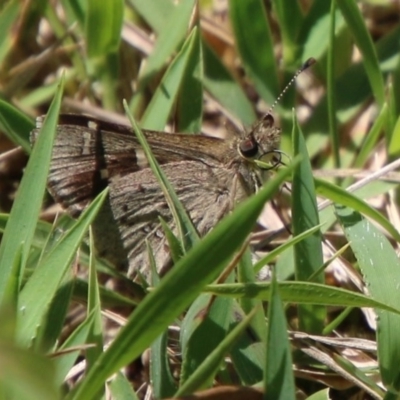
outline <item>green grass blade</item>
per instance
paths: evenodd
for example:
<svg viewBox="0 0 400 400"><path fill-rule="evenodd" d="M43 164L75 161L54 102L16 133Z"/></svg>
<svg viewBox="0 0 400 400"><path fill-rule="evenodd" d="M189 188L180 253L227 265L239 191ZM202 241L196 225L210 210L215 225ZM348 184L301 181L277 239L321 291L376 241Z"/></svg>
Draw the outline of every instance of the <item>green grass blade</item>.
<svg viewBox="0 0 400 400"><path fill-rule="evenodd" d="M322 225L318 225L305 231L295 236L284 243L278 247L269 252L266 256L263 257L253 266L254 272L259 272L263 266L268 265L272 261L280 254L286 250L292 248L294 245L307 237L312 235L317 232L321 229Z"/></svg>
<svg viewBox="0 0 400 400"><path fill-rule="evenodd" d="M89 0L87 3L85 15L85 42L87 46L86 50L89 58L101 57L108 53L116 52L119 48L121 37L121 32L123 20L124 2L121 0L104 0L100 2L96 0Z"/></svg>
<svg viewBox="0 0 400 400"><path fill-rule="evenodd" d="M188 26L195 2L194 0L187 0L176 5L169 14L164 15L164 20L167 15L166 20L163 25L163 29L158 32L159 33L158 38L153 50L146 63L146 66L142 72L139 84L139 93L147 84L148 80L154 76L165 64L168 59L184 40L187 35Z"/></svg>
<svg viewBox="0 0 400 400"><path fill-rule="evenodd" d="M210 307L211 296L207 295L200 295L189 309L181 325L181 337L182 359L183 357L180 379L180 384L185 386L187 381L191 379L193 375L206 359L207 355L215 351L228 332L232 314L233 303L232 299L220 298L214 300Z"/></svg>
<svg viewBox="0 0 400 400"><path fill-rule="evenodd" d="M373 151L376 146L385 123L386 123L388 116L388 107L386 102L382 107L370 130L365 138L361 147L357 153L356 158L353 164L355 168L360 168L364 166Z"/></svg>
<svg viewBox="0 0 400 400"><path fill-rule="evenodd" d="M293 154L303 156L302 160L294 171L292 185L292 217L293 235L296 236L320 224L319 219L311 166L307 151L306 145L301 131L294 116L293 125ZM322 266L323 262L321 238L321 232L317 231L312 235L299 242L294 245L295 265L295 272L296 280L302 281L306 281ZM304 306L298 308L300 327L308 332L319 332L322 330L326 312L324 308L316 306L314 307ZM324 275L320 274L314 281L320 283L324 282Z"/></svg>
<svg viewBox="0 0 400 400"><path fill-rule="evenodd" d="M336 2L343 15L359 49L363 56L363 64L376 100L379 105L382 106L385 100L385 87L383 78L379 64L376 50L371 37L367 29L365 22L355 1L353 0L337 0Z"/></svg>
<svg viewBox="0 0 400 400"><path fill-rule="evenodd" d="M24 114L10 104L0 100L0 129L15 143L19 145L23 148L25 152L30 153L31 149L29 138L29 133L35 126L34 122Z"/></svg>
<svg viewBox="0 0 400 400"><path fill-rule="evenodd" d="M359 267L363 275L372 298L388 306L399 307L400 265L398 257L392 246L382 233L373 225L358 213L350 209L337 206L336 211L345 234L357 259ZM378 327L377 331L378 357L382 379L387 388L391 387L398 391L400 390L400 378L398 364L400 357L400 316L388 312L377 308L377 313L379 317L377 321Z"/></svg>
<svg viewBox="0 0 400 400"><path fill-rule="evenodd" d="M25 346L29 346L36 337L38 328L52 301L63 278L70 265L81 242L89 226L94 219L104 200L109 192L105 191L95 199L74 225L74 227L63 237L55 248L44 258L42 262L35 270L21 292L18 303L18 311L17 338L19 343Z"/></svg>
<svg viewBox="0 0 400 400"><path fill-rule="evenodd" d="M1 371L0 378L0 383L2 398L13 399L33 399L52 400L60 398L60 388L55 385L55 371L51 360L43 356L26 349L22 349L16 346L15 343L5 342L0 339L0 367Z"/></svg>
<svg viewBox="0 0 400 400"><path fill-rule="evenodd" d="M35 231L36 224L39 216L44 192L45 192L46 182L52 151L53 142L61 100L63 87L63 79L60 84L59 89L53 101L39 137L33 150L17 193L15 201L0 246L0 264L2 267L0 273L0 293L4 293L15 257L16 252L20 250L21 243L24 243L22 250L22 271L25 264Z"/></svg>
<svg viewBox="0 0 400 400"><path fill-rule="evenodd" d="M201 131L202 123L203 99L203 56L200 32L197 27L194 34L192 47L188 59L181 81L177 102L177 127L179 132L198 133Z"/></svg>
<svg viewBox="0 0 400 400"><path fill-rule="evenodd" d="M199 39L199 33L197 28L194 28L182 47L180 51L168 68L161 82L145 112L141 120L141 126L146 129L163 130L165 126L182 84L187 73L187 69L198 56L199 48L197 44Z"/></svg>
<svg viewBox="0 0 400 400"><path fill-rule="evenodd" d="M266 340L266 362L264 380L265 398L273 400L296 400L292 361L291 348L287 332L287 323L284 308L279 294L279 290L274 273L271 283L270 300L268 310L268 332Z"/></svg>
<svg viewBox="0 0 400 400"><path fill-rule="evenodd" d="M4 3L0 15L0 61L3 61L6 55L14 43L12 39L13 34L13 30L11 28L17 19L20 8L20 4L18 0L8 1L9 2Z"/></svg>
<svg viewBox="0 0 400 400"><path fill-rule="evenodd" d="M298 56L298 36L299 30L302 25L304 17L299 3L288 0L273 0L273 6L279 22L282 40L283 54L283 58L286 65L290 65L294 64Z"/></svg>
<svg viewBox="0 0 400 400"><path fill-rule="evenodd" d="M321 38L329 38L329 12L330 6L329 2L312 2L308 11L304 16L297 38L297 43L301 45L299 59L306 60L310 57L313 57L319 61L326 53L328 46L328 41L321 41Z"/></svg>
<svg viewBox="0 0 400 400"><path fill-rule="evenodd" d="M164 398L173 396L177 389L174 378L170 370L168 357L167 342L168 338L167 333L164 333L154 341L151 347L151 355L150 370L153 394L155 398Z"/></svg>
<svg viewBox="0 0 400 400"><path fill-rule="evenodd" d="M37 336L35 343L35 349L43 353L51 352L58 341L65 323L65 321L70 305L74 284L72 271L68 271L63 278L53 299L51 300L49 308L43 320L38 329Z"/></svg>
<svg viewBox="0 0 400 400"><path fill-rule="evenodd" d="M131 4L141 16L151 27L156 33L160 34L165 28L169 21L170 20L164 17L167 15L171 15L174 11L175 4L169 1L155 2L150 1L146 0L130 0L127 2Z"/></svg>
<svg viewBox="0 0 400 400"><path fill-rule="evenodd" d="M335 168L340 168L341 163L339 151L339 140L336 116L336 103L335 80L335 48L336 38L335 34L336 22L336 5L335 1L331 1L330 19L329 46L327 60L327 88L329 131L333 153L334 163Z"/></svg>
<svg viewBox="0 0 400 400"><path fill-rule="evenodd" d="M90 328L89 334L87 339L89 343L94 344L95 347L87 349L86 353L87 361L87 366L86 371L90 369L95 362L103 352L103 336L104 336L101 311L100 293L99 286L97 279L96 267L94 253L95 252L94 241L92 230L90 230L90 249L91 247L89 270L89 280L87 310L87 315L93 314L93 322Z"/></svg>
<svg viewBox="0 0 400 400"><path fill-rule="evenodd" d="M189 378L178 390L175 394L175 397L187 395L201 389L208 387L212 382L224 358L238 338L248 326L255 313L252 312L244 318L219 344L215 349L215 350L208 354L203 363L197 367L197 368Z"/></svg>
<svg viewBox="0 0 400 400"><path fill-rule="evenodd" d="M166 177L154 156L150 147L136 122L130 114L127 104L125 102L124 106L132 125L145 154L151 168L158 180L160 184L172 214L178 230L178 235L185 250L186 248L185 244L192 244L196 242L198 238L197 232L174 190L172 186L168 181Z"/></svg>
<svg viewBox="0 0 400 400"><path fill-rule="evenodd" d="M356 307L374 307L394 313L400 314L400 307L398 305L391 305L362 294L339 288L308 282L279 282L279 290L282 301L286 302L304 304L315 304L329 306ZM209 285L205 287L204 292L220 296L225 296L237 298L245 297L260 299L265 301L269 300L271 288L269 282L257 282L259 283Z"/></svg>
<svg viewBox="0 0 400 400"><path fill-rule="evenodd" d="M207 43L203 43L205 76L204 77L204 87L227 111L238 117L243 124L250 126L256 118L256 115L252 105L246 96L243 90L233 78L229 72Z"/></svg>
<svg viewBox="0 0 400 400"><path fill-rule="evenodd" d="M328 182L316 178L314 179L315 187L317 193L326 197L332 201L353 209L374 220L385 229L398 241L400 241L400 234L398 231L388 219L378 211L361 199L341 188Z"/></svg>
<svg viewBox="0 0 400 400"><path fill-rule="evenodd" d="M263 3L259 0L231 0L229 4L229 10L237 47L244 65L249 76L253 81L259 93L267 103L272 104L279 94L279 81L276 66L275 55L273 49L271 34Z"/></svg>
<svg viewBox="0 0 400 400"><path fill-rule="evenodd" d="M239 301L239 303L243 311L247 314L254 309L256 310L254 317L252 320L250 325L252 329L256 334L259 340L263 340L266 336L265 314L262 306L262 302L256 299L246 299L244 298ZM250 249L247 249L245 253L242 257L238 265L237 272L237 279L239 283L255 282L258 280L252 261L252 255Z"/></svg>
<svg viewBox="0 0 400 400"><path fill-rule="evenodd" d="M138 396L134 390L131 383L128 379L122 372L118 372L115 377L108 385L113 399L134 400L139 400Z"/></svg>
<svg viewBox="0 0 400 400"><path fill-rule="evenodd" d="M54 364L56 371L56 380L60 385L64 382L67 375L76 362L77 359L81 353L80 347L88 343L87 339L95 317L93 314L86 317L86 318L68 337L58 350L54 359ZM70 349L77 349L73 351Z"/></svg>

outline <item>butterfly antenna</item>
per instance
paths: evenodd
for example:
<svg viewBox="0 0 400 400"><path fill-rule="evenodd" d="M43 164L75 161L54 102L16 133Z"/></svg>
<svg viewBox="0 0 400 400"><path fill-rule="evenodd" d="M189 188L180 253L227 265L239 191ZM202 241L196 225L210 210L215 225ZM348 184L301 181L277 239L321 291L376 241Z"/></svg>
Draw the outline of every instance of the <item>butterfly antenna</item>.
<svg viewBox="0 0 400 400"><path fill-rule="evenodd" d="M283 96L289 88L295 81L300 74L311 66L317 62L314 58L309 58L302 66L294 75L292 78L281 92L277 98L273 103L267 112L267 114L271 114L274 108L280 101Z"/></svg>

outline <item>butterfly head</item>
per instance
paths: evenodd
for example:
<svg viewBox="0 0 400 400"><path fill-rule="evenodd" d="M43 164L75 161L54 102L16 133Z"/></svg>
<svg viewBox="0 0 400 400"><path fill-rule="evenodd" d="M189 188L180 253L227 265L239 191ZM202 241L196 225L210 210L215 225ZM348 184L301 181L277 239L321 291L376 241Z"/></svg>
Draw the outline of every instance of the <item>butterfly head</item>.
<svg viewBox="0 0 400 400"><path fill-rule="evenodd" d="M278 149L280 141L281 129L275 126L272 114L267 113L255 124L245 138L239 142L238 147L239 152L242 157L249 161L261 160L266 161L264 156L272 156L266 158L273 158L274 153Z"/></svg>

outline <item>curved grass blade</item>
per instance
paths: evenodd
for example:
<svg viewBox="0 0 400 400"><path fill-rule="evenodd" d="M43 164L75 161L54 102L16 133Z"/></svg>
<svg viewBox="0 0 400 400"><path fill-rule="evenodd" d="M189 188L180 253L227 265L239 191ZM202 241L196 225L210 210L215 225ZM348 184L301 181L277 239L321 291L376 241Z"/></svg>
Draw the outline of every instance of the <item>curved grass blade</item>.
<svg viewBox="0 0 400 400"><path fill-rule="evenodd" d="M57 291L58 287L70 265L81 242L86 232L96 215L108 193L104 191L92 202L79 219L54 248L46 256L29 279L21 292L18 303L17 337L18 341L21 345L28 346L34 341L37 335L38 326L40 325Z"/></svg>
<svg viewBox="0 0 400 400"><path fill-rule="evenodd" d="M359 266L372 297L387 307L398 307L399 303L400 272L400 263L397 255L392 246L383 234L372 224L358 213L345 207L336 207L336 212L345 234L357 259ZM377 333L378 357L382 379L387 388L391 387L398 392L400 388L400 379L398 365L400 357L400 316L387 312L387 308L378 307L376 311L379 317L377 321L378 326Z"/></svg>
<svg viewBox="0 0 400 400"><path fill-rule="evenodd" d="M343 205L353 209L374 220L385 229L398 241L400 241L400 234L397 230L381 213L370 206L360 198L337 186L328 182L315 178L314 179L315 187L317 193L326 197L332 201Z"/></svg>
<svg viewBox="0 0 400 400"><path fill-rule="evenodd" d="M310 282L279 282L279 290L282 301L286 302L304 304L315 304L329 306L356 307L374 307L394 313L400 314L400 308L398 304L392 306L362 294L339 288L337 288ZM264 300L268 300L270 295L271 287L269 282L258 282L260 283L237 284L229 284L209 285L205 287L204 292L213 294L219 296L225 296L237 298L246 297Z"/></svg>
<svg viewBox="0 0 400 400"><path fill-rule="evenodd" d="M294 113L293 114L293 130L292 134L293 142L293 154L304 156L296 169L294 168L292 188L292 219L293 235L296 236L320 224L317 205L311 166L307 151L306 144ZM302 240L294 245L295 273L296 280L303 281L308 281L323 264L322 247L321 241L322 239L320 229L318 231ZM298 309L300 327L307 332L318 332L322 331L325 317L326 317L326 311L323 307L315 306L301 306ZM324 283L324 274L322 273L314 278L314 282Z"/></svg>
<svg viewBox="0 0 400 400"><path fill-rule="evenodd" d="M40 135L33 150L17 193L1 243L0 248L0 264L2 267L0 271L0 293L4 294L16 253L21 250L21 243L23 243L21 264L23 272L35 231L36 225L39 215L46 186L46 180L49 168L53 143L61 101L63 86L63 79L62 79L45 121Z"/></svg>
<svg viewBox="0 0 400 400"><path fill-rule="evenodd" d="M383 78L379 64L376 50L366 26L365 22L355 1L353 0L337 0L336 2L342 13L347 23L348 27L352 33L358 48L363 56L363 64L376 100L379 105L382 106L385 100L385 87Z"/></svg>
<svg viewBox="0 0 400 400"><path fill-rule="evenodd" d="M89 0L86 5L85 18L85 39L87 53L89 58L102 57L107 54L116 52L118 50L121 38L121 32L123 20L124 2L121 0L104 0L100 2L96 0Z"/></svg>
<svg viewBox="0 0 400 400"><path fill-rule="evenodd" d="M175 394L175 397L187 395L196 391L210 386L224 358L238 338L249 325L252 318L253 318L255 311L253 310L228 334L212 352L208 354L203 363L198 366L197 368L179 389Z"/></svg>
<svg viewBox="0 0 400 400"><path fill-rule="evenodd" d="M168 68L141 120L141 126L146 129L159 130L164 129L172 108L178 95L181 85L184 80L188 67L198 56L199 46L197 45L199 38L198 28L194 28L182 47L180 51Z"/></svg>
<svg viewBox="0 0 400 400"><path fill-rule="evenodd" d="M251 104L240 85L236 82L208 44L203 42L204 62L205 75L204 76L204 87L217 101L222 106L230 113L239 118L242 123L249 126L255 121L256 115Z"/></svg>
<svg viewBox="0 0 400 400"><path fill-rule="evenodd" d="M273 273L268 310L268 331L266 341L266 360L264 376L265 399L296 400L291 352L291 348L287 332L287 323L284 308L279 293L279 288L276 280L275 273Z"/></svg>
<svg viewBox="0 0 400 400"><path fill-rule="evenodd" d="M283 56L286 65L293 65L298 55L298 38L299 30L302 25L304 17L300 6L298 2L294 2L290 0L275 0L273 4L279 22L280 32L282 38Z"/></svg>
<svg viewBox="0 0 400 400"><path fill-rule="evenodd" d="M279 94L279 81L276 66L275 55L273 49L272 38L265 12L263 4L260 0L231 0L229 4L230 17L234 31L236 43L243 63L248 74L253 81L259 93L267 103L272 104Z"/></svg>
<svg viewBox="0 0 400 400"><path fill-rule="evenodd" d="M136 122L129 112L127 103L125 101L124 107L144 152L151 168L158 180L163 191L177 227L179 239L180 239L184 249L190 246L198 240L198 235L196 230L174 190L172 186L168 181L157 161L154 156L150 147Z"/></svg>
<svg viewBox="0 0 400 400"><path fill-rule="evenodd" d="M24 114L10 104L0 99L0 127L1 131L5 133L12 141L23 148L25 152L29 153L31 152L31 148L29 140L29 133L35 126L33 121Z"/></svg>

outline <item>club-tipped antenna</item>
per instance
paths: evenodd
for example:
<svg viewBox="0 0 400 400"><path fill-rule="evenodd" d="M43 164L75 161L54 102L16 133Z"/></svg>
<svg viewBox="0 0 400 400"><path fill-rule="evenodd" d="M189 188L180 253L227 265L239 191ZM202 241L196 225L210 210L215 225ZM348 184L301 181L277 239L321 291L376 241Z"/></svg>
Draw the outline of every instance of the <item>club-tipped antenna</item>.
<svg viewBox="0 0 400 400"><path fill-rule="evenodd" d="M289 88L295 81L300 74L311 66L316 63L316 62L315 58L310 58L306 60L306 61L302 66L301 68L297 70L297 71L292 78L281 92L277 98L273 103L269 109L268 108L267 114L271 114L274 108L280 101L283 96Z"/></svg>

